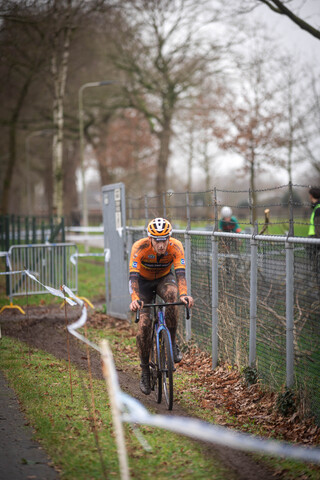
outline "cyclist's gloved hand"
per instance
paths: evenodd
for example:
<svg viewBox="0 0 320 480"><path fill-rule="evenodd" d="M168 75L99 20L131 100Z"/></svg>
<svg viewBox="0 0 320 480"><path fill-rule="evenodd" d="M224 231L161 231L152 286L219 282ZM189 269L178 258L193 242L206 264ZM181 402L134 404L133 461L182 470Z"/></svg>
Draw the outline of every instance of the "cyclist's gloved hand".
<svg viewBox="0 0 320 480"><path fill-rule="evenodd" d="M134 300L134 301L130 303L129 307L131 311L137 311L139 308L139 311L142 307L143 309L143 302L139 300Z"/></svg>
<svg viewBox="0 0 320 480"><path fill-rule="evenodd" d="M192 308L194 304L194 302L193 297L187 295L184 295L180 296L181 301L188 305L189 308Z"/></svg>

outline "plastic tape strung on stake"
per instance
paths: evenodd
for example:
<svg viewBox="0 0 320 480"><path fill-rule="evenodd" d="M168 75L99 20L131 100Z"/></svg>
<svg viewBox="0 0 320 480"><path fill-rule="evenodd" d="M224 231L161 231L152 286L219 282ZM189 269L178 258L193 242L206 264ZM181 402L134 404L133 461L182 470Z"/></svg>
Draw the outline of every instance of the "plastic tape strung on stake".
<svg viewBox="0 0 320 480"><path fill-rule="evenodd" d="M110 376L115 384L114 387L122 414L122 420L128 423L153 426L169 430L175 433L182 434L197 439L241 450L278 456L292 459L320 464L320 449L313 447L295 446L288 443L272 440L265 439L245 433L235 431L225 427L210 424L203 421L191 418L172 416L150 414L146 408L138 401L120 390L114 365L112 364Z"/></svg>
<svg viewBox="0 0 320 480"><path fill-rule="evenodd" d="M26 270L25 271L25 272L29 277L30 278L41 285L42 286L50 293L55 296L57 296L63 299L72 306L76 306L76 302L69 298L64 295L61 291L56 289L52 287L47 286L40 282L30 271Z"/></svg>
<svg viewBox="0 0 320 480"><path fill-rule="evenodd" d="M74 336L83 342L90 346L96 350L101 354L100 348L94 343L89 340L78 332L76 330L83 327L87 320L87 309L85 303L79 298L75 296L71 289L64 285L60 288L72 298L74 299L75 303L82 307L82 312L80 317L78 320L67 327L69 332Z"/></svg>
<svg viewBox="0 0 320 480"><path fill-rule="evenodd" d="M109 364L110 373L121 412L122 412L122 421L133 424L147 425L166 429L179 434L241 450L278 456L284 458L289 458L302 461L320 464L320 449L315 447L295 446L287 443L274 440L270 440L240 432L236 432L228 428L207 423L197 419L182 417L162 415L152 415L148 411L140 402L127 394L121 391L113 361ZM101 353L100 347L87 339L76 331L85 325L87 318L87 310L82 300L76 297L68 287L64 286L61 289L72 298L66 297L61 291L44 285L40 282L27 270L24 272L33 280L39 283L47 289L50 293L63 299L73 306L79 304L82 308L82 312L80 318L68 327L69 332L85 343Z"/></svg>
<svg viewBox="0 0 320 480"><path fill-rule="evenodd" d="M25 270L20 270L18 271L14 271L4 272L0 272L0 275L11 275L15 274L26 273ZM35 271L34 273L36 273Z"/></svg>
<svg viewBox="0 0 320 480"><path fill-rule="evenodd" d="M106 249L105 248L104 253L82 253L84 254L75 253L70 256L70 260L73 265L76 265L76 258L85 257L104 257L106 263L109 262L110 258L110 253L111 255L110 249Z"/></svg>

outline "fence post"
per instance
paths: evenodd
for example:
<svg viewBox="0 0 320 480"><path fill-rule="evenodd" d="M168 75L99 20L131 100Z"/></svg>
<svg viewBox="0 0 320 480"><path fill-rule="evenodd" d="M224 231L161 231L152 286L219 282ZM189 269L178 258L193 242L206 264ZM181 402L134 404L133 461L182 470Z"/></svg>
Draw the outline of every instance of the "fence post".
<svg viewBox="0 0 320 480"><path fill-rule="evenodd" d="M10 226L9 217L7 214L4 218L4 231L5 251L9 253L10 243ZM6 275L6 295L9 295L10 291L10 287L9 278L12 275ZM6 261L6 272L10 271L9 270L9 267Z"/></svg>
<svg viewBox="0 0 320 480"><path fill-rule="evenodd" d="M127 230L127 251L128 265L130 261L130 256L133 243L133 233L131 229Z"/></svg>
<svg viewBox="0 0 320 480"><path fill-rule="evenodd" d="M128 198L128 214L129 226L132 226L132 199L130 198Z"/></svg>
<svg viewBox="0 0 320 480"><path fill-rule="evenodd" d="M36 218L34 215L32 218L32 243L35 244L37 243L36 232Z"/></svg>
<svg viewBox="0 0 320 480"><path fill-rule="evenodd" d="M292 183L290 180L289 185L289 227L288 236L294 236L294 227L293 208L293 198L292 187Z"/></svg>
<svg viewBox="0 0 320 480"><path fill-rule="evenodd" d="M29 238L29 218L27 215L25 218L25 243L28 244L30 243Z"/></svg>
<svg viewBox="0 0 320 480"><path fill-rule="evenodd" d="M146 194L144 197L144 201L145 217L145 230L147 230L148 222L149 224L148 211L148 198Z"/></svg>
<svg viewBox="0 0 320 480"><path fill-rule="evenodd" d="M213 233L211 238L212 244L212 369L216 368L218 364L218 240Z"/></svg>
<svg viewBox="0 0 320 480"><path fill-rule="evenodd" d="M294 381L294 251L292 243L286 242L285 248L286 250L286 384L287 388L292 388Z"/></svg>
<svg viewBox="0 0 320 480"><path fill-rule="evenodd" d="M19 215L17 218L17 244L20 245L21 243L21 218Z"/></svg>
<svg viewBox="0 0 320 480"><path fill-rule="evenodd" d="M41 222L41 243L45 243L45 227L43 219Z"/></svg>
<svg viewBox="0 0 320 480"><path fill-rule="evenodd" d="M212 306L212 369L216 368L218 364L218 248L219 244L218 242L218 238L214 236L214 232L218 230L218 219L217 196L217 190L214 186L213 199L214 211L214 215L213 232L211 237L212 263L211 267L212 271L212 286L211 284L212 296L211 300Z"/></svg>
<svg viewBox="0 0 320 480"><path fill-rule="evenodd" d="M187 191L186 196L187 218L187 226L186 231L184 236L185 238L185 251L186 273L186 278L188 291L188 295L192 296L191 295L191 241L191 237L189 232L190 228L190 216L189 199L189 195ZM191 318L186 320L186 340L187 342L191 340Z"/></svg>
<svg viewBox="0 0 320 480"><path fill-rule="evenodd" d="M250 187L249 189L249 196L248 200L249 204L249 208L250 214L249 213L250 220L250 224L253 225L253 212L252 197L252 193Z"/></svg>
<svg viewBox="0 0 320 480"><path fill-rule="evenodd" d="M16 239L16 233L15 229L16 223L15 215L13 213L11 216L11 226L12 230L11 237L11 244L14 245L15 245Z"/></svg>
<svg viewBox="0 0 320 480"><path fill-rule="evenodd" d="M254 229L254 233L250 241L251 249L251 260L250 283L250 322L249 345L249 366L253 368L256 362L256 331L257 309L257 273L258 243L255 239L255 237L258 233L258 224L259 223L255 222Z"/></svg>
<svg viewBox="0 0 320 480"><path fill-rule="evenodd" d="M65 243L65 225L64 223L65 221L63 216L61 219L61 242L64 243Z"/></svg>
<svg viewBox="0 0 320 480"><path fill-rule="evenodd" d="M163 217L166 218L166 192L163 192L162 196L163 206Z"/></svg>
<svg viewBox="0 0 320 480"><path fill-rule="evenodd" d="M49 242L53 242L54 234L54 220L52 215L51 214L49 222L50 226L50 233Z"/></svg>

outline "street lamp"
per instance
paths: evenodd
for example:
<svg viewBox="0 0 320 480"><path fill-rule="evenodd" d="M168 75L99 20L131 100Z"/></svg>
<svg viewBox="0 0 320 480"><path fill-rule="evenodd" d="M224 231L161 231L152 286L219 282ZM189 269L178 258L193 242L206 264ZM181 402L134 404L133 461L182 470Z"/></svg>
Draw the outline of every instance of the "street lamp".
<svg viewBox="0 0 320 480"><path fill-rule="evenodd" d="M86 83L81 86L79 90L79 125L80 147L81 174L82 178L82 200L83 216L82 214L83 222L83 226L86 227L88 226L88 212L87 195L85 178L84 157L84 123L83 100L83 92L85 88L96 87L113 84L115 82L109 81L102 81L98 82L92 82Z"/></svg>
<svg viewBox="0 0 320 480"><path fill-rule="evenodd" d="M45 129L43 130L39 130L31 132L26 138L25 143L26 166L27 168L27 176L26 180L27 186L27 210L29 215L31 211L31 201L30 182L31 184L30 177L30 164L29 160L30 142L31 138L32 138L36 136L44 136L48 135L54 131L51 129Z"/></svg>

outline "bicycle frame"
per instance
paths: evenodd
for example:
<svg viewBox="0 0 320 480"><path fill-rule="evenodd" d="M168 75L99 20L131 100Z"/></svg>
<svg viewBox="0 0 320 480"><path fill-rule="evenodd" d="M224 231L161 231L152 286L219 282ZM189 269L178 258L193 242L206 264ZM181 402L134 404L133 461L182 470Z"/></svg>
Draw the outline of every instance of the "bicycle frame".
<svg viewBox="0 0 320 480"><path fill-rule="evenodd" d="M168 409L171 410L173 405L173 372L175 371L173 350L170 332L165 321L165 306L182 305L186 308L187 314L187 318L190 318L190 312L187 304L180 302L153 304L146 304L142 307L153 308L152 325L151 331L152 339L152 344L155 348L151 347L150 360L149 364L151 369L152 383L151 390L155 390L157 403L161 403L162 391L164 391L164 393ZM135 322L138 323L140 316L140 311L137 309Z"/></svg>
<svg viewBox="0 0 320 480"><path fill-rule="evenodd" d="M173 357L173 352L171 336L170 332L167 327L165 321L165 317L163 309L166 307L162 304L158 304L157 321L154 326L155 334L156 334L157 356L157 361L159 366L160 364L160 334L162 330L166 330L168 334L169 340L169 344L171 356L172 359Z"/></svg>

